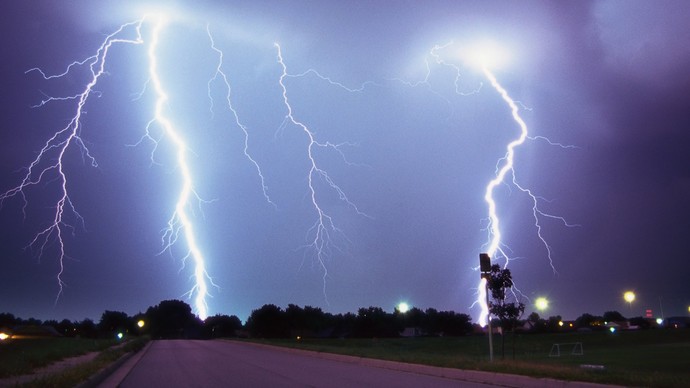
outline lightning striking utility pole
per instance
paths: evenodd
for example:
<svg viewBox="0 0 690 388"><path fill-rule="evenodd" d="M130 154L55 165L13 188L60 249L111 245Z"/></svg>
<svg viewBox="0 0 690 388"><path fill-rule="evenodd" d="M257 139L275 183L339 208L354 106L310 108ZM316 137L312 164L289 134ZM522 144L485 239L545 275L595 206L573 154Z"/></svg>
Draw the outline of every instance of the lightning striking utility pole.
<svg viewBox="0 0 690 388"><path fill-rule="evenodd" d="M530 136L527 125L520 115L520 109L517 102L511 98L508 92L504 89L495 76L489 69L489 64L494 64L505 59L505 52L497 47L491 42L482 42L482 44L468 47L459 54L452 54L463 60L466 64L479 69L510 110L512 118L519 128L519 133L517 137L506 145L506 152L497 162L494 176L487 184L484 194L484 199L488 209L488 239L485 252L493 259L503 260L506 268L511 260L504 248L501 225L497 210L497 205L494 195L495 188L503 184L511 184L527 196L532 201L532 213L537 236L545 248L548 261L552 271L556 274L551 248L542 234L541 218L548 218L558 220L568 227L576 226L568 223L564 218L543 212L539 207L539 198L529 189L519 184L515 176L515 152L528 140L542 140L551 145L563 148L576 148L553 142L542 136ZM414 83L401 81L407 85L413 87L422 85L428 87L431 92L442 98L450 105L450 101L432 88L430 82L433 64L451 69L455 75L453 82L456 95L468 96L478 93L482 90L482 83L478 87L465 92L462 86L462 67L441 55L444 50L454 51L454 42L451 42L433 47L425 60L426 72L424 80ZM473 305L479 305L481 310L478 321L483 326L487 324L488 318L488 310L486 280L482 278L478 287L477 298Z"/></svg>
<svg viewBox="0 0 690 388"><path fill-rule="evenodd" d="M520 129L520 133L518 137L507 145L505 156L499 161L495 177L488 184L485 192L484 199L488 206L489 220L488 231L489 229L489 243L487 251L489 257L495 258L498 251L506 260L505 266L508 266L508 257L503 250L501 246L501 237L500 220L496 212L496 203L493 196L494 189L499 185L505 182L506 176L509 172L513 174L515 149L524 143L527 138L528 132L528 128L524 121L519 115L519 110L513 99L509 96L507 92L498 82L493 74L485 67L482 70L494 88L508 105L511 111L513 120L517 123ZM482 295L486 290L486 279L482 278L478 287L479 293L477 301L481 308L479 323L483 326L487 324L489 311L486 294ZM550 250L540 234L539 236L547 247L549 258L553 269L553 265L550 255ZM538 219L536 219L538 231L539 229Z"/></svg>
<svg viewBox="0 0 690 388"><path fill-rule="evenodd" d="M537 236L545 248L547 257L553 273L557 273L553 262L551 248L542 234L542 227L540 223L540 216L559 220L566 226L574 226L567 223L563 217L551 215L540 210L538 206L538 197L530 190L522 186L516 181L514 169L514 160L516 149L523 145L529 137L528 127L520 115L518 105L501 85L495 76L485 65L482 69L483 73L510 109L513 120L519 127L519 136L506 145L506 153L498 162L495 175L486 186L484 199L488 207L489 224L488 228L489 240L487 250L488 256L494 258L498 256L505 258L504 268L508 266L510 259L502 247L502 238L499 218L496 210L497 206L494 197L494 191L497 186L506 183L507 175L511 175L511 183L530 198L532 202L532 213ZM486 287L486 279L481 279L478 289L480 290L477 301L481 308L479 320L481 325L486 325L489 314L486 295L482 295ZM553 145L562 145L548 141Z"/></svg>

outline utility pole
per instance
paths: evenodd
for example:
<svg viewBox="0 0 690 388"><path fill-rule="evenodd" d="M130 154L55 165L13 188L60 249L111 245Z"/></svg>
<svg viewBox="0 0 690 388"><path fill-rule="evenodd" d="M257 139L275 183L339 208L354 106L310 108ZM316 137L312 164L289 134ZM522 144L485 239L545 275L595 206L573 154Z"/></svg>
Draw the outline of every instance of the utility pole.
<svg viewBox="0 0 690 388"><path fill-rule="evenodd" d="M490 256L486 253L480 253L479 257L480 259L480 278L485 280L486 294L486 301L487 309L489 309L489 283L491 276L491 265ZM493 351L492 334L491 315L489 310L487 317L488 325L489 351L489 357L491 363L493 360Z"/></svg>

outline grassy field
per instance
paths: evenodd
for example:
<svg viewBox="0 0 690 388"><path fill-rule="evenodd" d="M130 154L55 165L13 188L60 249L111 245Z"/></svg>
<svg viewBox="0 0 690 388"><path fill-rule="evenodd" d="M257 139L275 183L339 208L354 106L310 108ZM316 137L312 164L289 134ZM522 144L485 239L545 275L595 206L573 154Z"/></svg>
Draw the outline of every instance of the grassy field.
<svg viewBox="0 0 690 388"><path fill-rule="evenodd" d="M114 362L124 354L141 349L148 342L148 337L138 337L123 344L119 341L107 339L54 338L14 340L0 344L0 378L29 374L36 369L59 360L95 351L99 352L95 359L75 366L66 368L54 374L18 385L24 387L73 387Z"/></svg>
<svg viewBox="0 0 690 388"><path fill-rule="evenodd" d="M0 345L0 378L24 374L28 373L35 369L65 358L79 355L94 351L100 351L110 347L116 344L116 340L104 339L58 338L40 338L38 339L30 339L14 340Z"/></svg>
<svg viewBox="0 0 690 388"><path fill-rule="evenodd" d="M488 339L484 336L477 336L454 338L349 339L313 339L260 341L265 343L317 351L446 367L500 372L561 379L638 386L663 387L687 387L690 382L690 329L662 329L654 330L619 332L615 333L601 332L557 334L524 334L516 336L514 360L512 354L512 335L506 335L505 359L501 359L500 336L494 336L494 363L488 362ZM562 345L560 357L549 357L553 344L582 343L583 355L572 355L573 346ZM602 365L603 369L583 369L582 365Z"/></svg>

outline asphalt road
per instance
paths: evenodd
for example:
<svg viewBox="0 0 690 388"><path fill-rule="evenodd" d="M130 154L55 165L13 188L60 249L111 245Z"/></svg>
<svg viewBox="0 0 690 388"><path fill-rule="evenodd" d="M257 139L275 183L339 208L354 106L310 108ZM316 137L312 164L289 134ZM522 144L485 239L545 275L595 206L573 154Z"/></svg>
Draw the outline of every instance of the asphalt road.
<svg viewBox="0 0 690 388"><path fill-rule="evenodd" d="M390 369L361 358L336 356L330 357L310 352L294 351L258 345L226 341L164 340L154 341L133 360L125 364L100 386L141 387L461 387L488 387L492 385L476 383L415 372Z"/></svg>

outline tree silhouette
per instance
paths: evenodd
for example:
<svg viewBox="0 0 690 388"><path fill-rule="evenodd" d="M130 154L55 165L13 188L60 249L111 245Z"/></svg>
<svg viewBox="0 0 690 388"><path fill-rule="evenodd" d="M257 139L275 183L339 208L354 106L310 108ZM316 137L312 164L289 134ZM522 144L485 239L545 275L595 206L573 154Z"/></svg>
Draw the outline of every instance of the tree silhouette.
<svg viewBox="0 0 690 388"><path fill-rule="evenodd" d="M620 312L616 311L606 311L603 315L603 317L604 321L609 322L622 322L626 321L626 319Z"/></svg>
<svg viewBox="0 0 690 388"><path fill-rule="evenodd" d="M508 299L509 291L512 291L513 283L511 272L508 268L502 269L499 265L493 264L488 279L488 286L493 300L490 304L490 313L498 319L504 334L508 331L513 331L513 340L516 340L514 330L518 323L520 317L524 311L525 305L521 302L517 301L517 297L511 292L515 301L509 302ZM502 358L505 358L505 335L501 335ZM515 348L513 343L513 358Z"/></svg>
<svg viewBox="0 0 690 388"><path fill-rule="evenodd" d="M393 314L386 313L381 307L370 307L368 308L359 308L355 324L355 331L354 335L357 337L371 338L382 337L397 337L403 328Z"/></svg>
<svg viewBox="0 0 690 388"><path fill-rule="evenodd" d="M106 310L102 315L98 325L98 330L102 336L113 337L120 332L124 333L127 332L130 325L130 320L127 314L123 312Z"/></svg>
<svg viewBox="0 0 690 388"><path fill-rule="evenodd" d="M603 328L602 323L603 325L604 318L600 316L595 316L589 313L585 313L575 319L575 324L578 329L583 328L587 329L596 328Z"/></svg>
<svg viewBox="0 0 690 388"><path fill-rule="evenodd" d="M211 338L234 337L236 336L236 331L242 328L241 320L237 316L219 315L215 315L207 318L204 322L203 337L205 338Z"/></svg>
<svg viewBox="0 0 690 388"><path fill-rule="evenodd" d="M177 300L168 300L160 302L156 307L149 307L146 313L148 329L153 338L199 338L201 335L201 329L202 323L192 312L191 308L187 303Z"/></svg>
<svg viewBox="0 0 690 388"><path fill-rule="evenodd" d="M259 309L253 310L247 321L246 326L252 337L267 338L287 338L289 335L289 329L287 325L285 312L278 306L271 304L266 304Z"/></svg>

